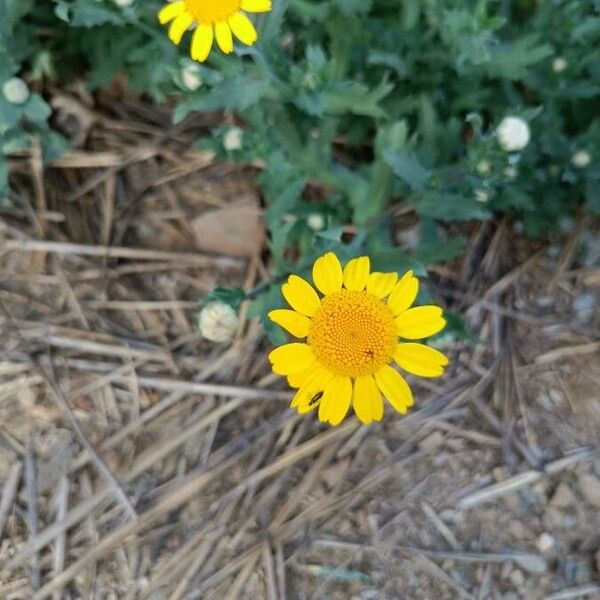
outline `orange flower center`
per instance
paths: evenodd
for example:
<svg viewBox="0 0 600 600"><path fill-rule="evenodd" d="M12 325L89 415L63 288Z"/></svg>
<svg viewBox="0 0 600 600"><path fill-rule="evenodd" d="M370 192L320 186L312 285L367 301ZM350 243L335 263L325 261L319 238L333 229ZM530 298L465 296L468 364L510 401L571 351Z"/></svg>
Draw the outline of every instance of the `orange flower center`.
<svg viewBox="0 0 600 600"><path fill-rule="evenodd" d="M241 0L185 0L188 12L193 16L195 21L202 24L213 25L221 22L225 22L232 16L240 11Z"/></svg>
<svg viewBox="0 0 600 600"><path fill-rule="evenodd" d="M397 338L393 316L388 307L372 294L345 290L324 297L318 311L313 320L307 340L315 352L317 358L323 365L336 374L353 377L360 375L375 373L380 367L391 362L397 342Z"/></svg>

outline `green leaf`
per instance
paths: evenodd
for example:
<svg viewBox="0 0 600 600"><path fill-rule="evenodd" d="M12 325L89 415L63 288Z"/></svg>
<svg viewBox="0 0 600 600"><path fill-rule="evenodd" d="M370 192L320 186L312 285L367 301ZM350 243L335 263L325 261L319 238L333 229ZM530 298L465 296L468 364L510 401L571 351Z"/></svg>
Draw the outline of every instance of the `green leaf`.
<svg viewBox="0 0 600 600"><path fill-rule="evenodd" d="M55 13L58 18L64 22L69 23L70 19L69 13L70 5L66 1L62 0L58 0L55 9Z"/></svg>
<svg viewBox="0 0 600 600"><path fill-rule="evenodd" d="M431 191L421 198L412 201L415 210L418 214L436 219L445 221L478 220L485 220L491 217L491 212L480 203L473 199L467 199L460 195L449 193Z"/></svg>
<svg viewBox="0 0 600 600"><path fill-rule="evenodd" d="M459 339L472 344L476 344L482 341L468 329L465 319L460 314L449 311L444 311L444 317L446 320L447 324L445 328L437 338L441 338L443 336L452 335Z"/></svg>
<svg viewBox="0 0 600 600"><path fill-rule="evenodd" d="M2 197L8 190L8 170L6 162L0 153L0 206L2 203Z"/></svg>
<svg viewBox="0 0 600 600"><path fill-rule="evenodd" d="M348 82L333 83L329 84L322 89L313 93L301 94L296 101L298 106L313 115L320 116L325 114L338 115L347 113L384 119L387 115L384 109L380 106L380 102L393 90L394 85L383 81L375 88L371 90L366 85L356 82L346 81Z"/></svg>
<svg viewBox="0 0 600 600"><path fill-rule="evenodd" d="M75 27L82 27L89 28L110 23L114 25L123 25L123 16L112 10L97 2L91 2L88 0L76 0L76 2L70 6L70 24ZM61 14L65 14L64 8Z"/></svg>
<svg viewBox="0 0 600 600"><path fill-rule="evenodd" d="M71 142L58 132L52 131L45 131L41 138L42 154L45 162L50 162L59 158L72 146Z"/></svg>
<svg viewBox="0 0 600 600"><path fill-rule="evenodd" d="M467 240L461 235L451 239L422 244L415 252L413 256L414 259L426 265L448 262L461 255L464 251L467 245Z"/></svg>
<svg viewBox="0 0 600 600"><path fill-rule="evenodd" d="M585 182L585 193L586 205L592 214L600 215L600 173L590 173Z"/></svg>
<svg viewBox="0 0 600 600"><path fill-rule="evenodd" d="M287 336L281 328L270 320L267 316L270 311L284 306L284 302L281 295L280 286L276 284L272 284L254 301L250 305L248 312L249 319L255 317L259 319L271 344L276 345L281 345L287 341Z"/></svg>
<svg viewBox="0 0 600 600"><path fill-rule="evenodd" d="M10 129L17 126L20 120L22 113L22 107L10 103L1 98L0 99L0 134L5 134Z"/></svg>
<svg viewBox="0 0 600 600"><path fill-rule="evenodd" d="M37 94L32 94L23 106L23 114L32 121L36 123L45 123L52 113L51 107Z"/></svg>
<svg viewBox="0 0 600 600"><path fill-rule="evenodd" d="M344 231L344 227L335 227L329 229L323 230L315 233L316 237L335 242L341 242L341 238Z"/></svg>
<svg viewBox="0 0 600 600"><path fill-rule="evenodd" d="M384 152L384 157L387 163L392 169L395 175L401 179L414 191L423 190L432 175L424 168L412 151L408 150L399 150L393 151L389 150Z"/></svg>
<svg viewBox="0 0 600 600"><path fill-rule="evenodd" d="M418 260L410 256L401 248L390 248L392 249L372 252L370 255L372 265L374 270L386 272L395 272L402 274L409 270L413 270L417 276L424 276L426 273L426 266Z"/></svg>
<svg viewBox="0 0 600 600"><path fill-rule="evenodd" d="M213 111L223 109L236 109L243 110L259 102L269 91L271 86L268 80L249 75L226 81L208 91L199 91L182 102L174 111L174 123L180 123L190 112L199 111Z"/></svg>
<svg viewBox="0 0 600 600"><path fill-rule="evenodd" d="M206 295L203 301L204 305L215 300L227 304L236 309L238 308L242 301L246 298L246 294L242 288L236 287L216 287Z"/></svg>

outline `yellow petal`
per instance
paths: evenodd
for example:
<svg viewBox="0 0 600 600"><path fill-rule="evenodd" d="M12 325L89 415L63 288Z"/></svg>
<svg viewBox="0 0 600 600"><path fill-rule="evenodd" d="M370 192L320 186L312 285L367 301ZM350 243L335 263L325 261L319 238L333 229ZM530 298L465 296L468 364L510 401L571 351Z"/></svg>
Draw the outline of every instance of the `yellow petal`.
<svg viewBox="0 0 600 600"><path fill-rule="evenodd" d="M309 332L311 324L311 320L307 317L295 311L286 309L278 309L269 312L268 315L269 319L277 324L296 337L301 338L305 338Z"/></svg>
<svg viewBox="0 0 600 600"><path fill-rule="evenodd" d="M168 31L168 36L174 44L178 45L180 42L185 31L189 28L193 21L193 18L191 14L187 12L183 12L178 16L175 19L171 24Z"/></svg>
<svg viewBox="0 0 600 600"><path fill-rule="evenodd" d="M407 383L399 373L389 365L385 365L375 373L375 378L376 384L396 411L402 414L406 413L407 410L413 403L412 393Z"/></svg>
<svg viewBox="0 0 600 600"><path fill-rule="evenodd" d="M232 33L230 28L227 22L220 22L215 24L215 29L216 39L218 44L220 48L225 54L230 54L233 50L233 42Z"/></svg>
<svg viewBox="0 0 600 600"><path fill-rule="evenodd" d="M257 40L257 34L253 24L244 13L238 12L229 18L228 22L234 35L243 43L250 46Z"/></svg>
<svg viewBox="0 0 600 600"><path fill-rule="evenodd" d="M368 276L366 285L367 291L380 299L383 299L391 293L397 281L398 277L396 273L389 273L373 272Z"/></svg>
<svg viewBox="0 0 600 600"><path fill-rule="evenodd" d="M184 0L180 0L175 2L171 2L167 4L160 10L158 14L158 18L159 22L163 25L172 20L186 10L186 4Z"/></svg>
<svg viewBox="0 0 600 600"><path fill-rule="evenodd" d="M318 407L322 393L316 392L315 394L311 395L307 388L302 388L296 392L290 404L290 407L297 410L300 414L304 414Z"/></svg>
<svg viewBox="0 0 600 600"><path fill-rule="evenodd" d="M354 410L359 420L365 424L369 424L374 420L380 420L383 414L383 403L380 391L371 375L363 375L357 377L354 382L353 399L353 404Z"/></svg>
<svg viewBox="0 0 600 600"><path fill-rule="evenodd" d="M349 261L345 266L343 274L345 287L349 290L358 291L362 291L365 287L369 273L370 267L370 260L368 256L363 256Z"/></svg>
<svg viewBox="0 0 600 600"><path fill-rule="evenodd" d="M323 381L329 378L330 373L322 364L316 361L306 369L292 374L287 377L288 384L293 388L300 388L305 386L310 382L314 380L317 381Z"/></svg>
<svg viewBox="0 0 600 600"><path fill-rule="evenodd" d="M302 278L296 275L291 275L286 283L282 286L282 293L284 297L293 309L302 314L308 316L314 316L320 307L320 299L313 287L306 281Z"/></svg>
<svg viewBox="0 0 600 600"><path fill-rule="evenodd" d="M399 343L394 354L394 359L399 366L410 373L424 377L436 377L442 375L444 371L444 367L448 364L448 358L443 354L437 350L423 344L415 343Z"/></svg>
<svg viewBox="0 0 600 600"><path fill-rule="evenodd" d="M203 63L207 58L212 47L214 35L212 26L201 24L197 26L192 39L191 52L192 59Z"/></svg>
<svg viewBox="0 0 600 600"><path fill-rule="evenodd" d="M350 377L339 376L335 376L325 387L323 395L320 400L319 415L319 420L323 422L328 422L332 425L335 426L342 422L349 408L352 396L352 383Z"/></svg>
<svg viewBox="0 0 600 600"><path fill-rule="evenodd" d="M395 286L390 295L388 301L388 305L394 315L398 315L408 309L414 302L418 293L419 287L419 281L413 274L412 269L402 276L402 277Z"/></svg>
<svg viewBox="0 0 600 600"><path fill-rule="evenodd" d="M328 252L316 260L313 267L312 274L315 285L325 296L340 291L343 281L342 267L336 255L332 252Z"/></svg>
<svg viewBox="0 0 600 600"><path fill-rule="evenodd" d="M291 343L280 346L272 351L268 357L272 365L273 372L280 375L289 375L307 369L315 360L315 355L312 349L309 345L301 343Z"/></svg>
<svg viewBox="0 0 600 600"><path fill-rule="evenodd" d="M255 13L262 12L267 12L271 10L272 6L271 0L241 0L241 9L246 11Z"/></svg>
<svg viewBox="0 0 600 600"><path fill-rule="evenodd" d="M290 405L291 407L296 409L302 414L311 410L319 406L327 385L335 376L321 365L314 369L310 378L305 382L301 388L295 395Z"/></svg>
<svg viewBox="0 0 600 600"><path fill-rule="evenodd" d="M397 334L401 337L407 339L422 339L433 335L445 328L446 322L442 315L442 308L432 305L426 305L413 308L405 311L399 316L395 320Z"/></svg>

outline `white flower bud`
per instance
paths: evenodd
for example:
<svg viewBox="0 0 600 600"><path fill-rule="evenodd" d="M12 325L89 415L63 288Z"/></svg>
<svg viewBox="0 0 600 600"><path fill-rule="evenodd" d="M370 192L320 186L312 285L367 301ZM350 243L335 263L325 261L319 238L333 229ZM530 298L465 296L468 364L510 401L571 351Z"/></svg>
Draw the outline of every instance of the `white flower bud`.
<svg viewBox="0 0 600 600"><path fill-rule="evenodd" d="M580 150L575 153L571 158L571 163L577 168L584 168L589 165L591 161L591 157L589 153L584 150Z"/></svg>
<svg viewBox="0 0 600 600"><path fill-rule="evenodd" d="M489 161L485 159L481 159L477 164L476 167L477 172L481 175L485 175L490 173L491 169L491 165Z"/></svg>
<svg viewBox="0 0 600 600"><path fill-rule="evenodd" d="M490 195L488 191L481 189L477 189L474 191L475 197L475 199L479 202L480 202L484 203L489 201Z"/></svg>
<svg viewBox="0 0 600 600"><path fill-rule="evenodd" d="M517 168L513 166L507 166L504 170L504 174L507 180L514 180L517 176L518 172Z"/></svg>
<svg viewBox="0 0 600 600"><path fill-rule="evenodd" d="M114 0L115 4L119 6L120 7L127 7L133 4L135 0Z"/></svg>
<svg viewBox="0 0 600 600"><path fill-rule="evenodd" d="M21 78L14 77L3 83L2 92L5 98L9 103L21 105L25 103L28 99L30 94L28 86Z"/></svg>
<svg viewBox="0 0 600 600"><path fill-rule="evenodd" d="M555 73L561 73L567 68L568 64L566 60L562 57L557 57L553 60L552 67L552 68Z"/></svg>
<svg viewBox="0 0 600 600"><path fill-rule="evenodd" d="M200 311L198 324L200 331L204 338L216 342L223 342L231 340L238 329L239 325L239 320L236 312L231 306L220 301L213 301L205 305Z"/></svg>
<svg viewBox="0 0 600 600"><path fill-rule="evenodd" d="M314 231L319 231L323 229L325 225L325 220L322 215L317 213L313 213L308 216L307 221L308 226Z"/></svg>
<svg viewBox="0 0 600 600"><path fill-rule="evenodd" d="M519 117L514 117L510 116L504 118L499 125L496 132L500 146L507 152L519 151L526 147L530 140L530 128L526 121Z"/></svg>
<svg viewBox="0 0 600 600"><path fill-rule="evenodd" d="M185 88L191 91L196 91L202 84L202 80L199 68L195 65L187 65L182 69L181 73L181 77L183 84Z"/></svg>
<svg viewBox="0 0 600 600"><path fill-rule="evenodd" d="M239 150L242 146L243 130L238 127L231 127L225 134L223 140L223 144L225 149L229 151Z"/></svg>

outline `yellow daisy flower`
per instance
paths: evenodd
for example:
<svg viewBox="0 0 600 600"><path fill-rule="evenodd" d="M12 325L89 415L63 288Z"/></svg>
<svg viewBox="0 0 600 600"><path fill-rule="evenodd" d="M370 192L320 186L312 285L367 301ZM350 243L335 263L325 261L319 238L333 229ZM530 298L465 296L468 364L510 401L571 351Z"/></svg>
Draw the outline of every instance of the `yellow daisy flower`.
<svg viewBox="0 0 600 600"><path fill-rule="evenodd" d="M424 377L436 377L442 375L448 360L442 353L424 344L401 340L418 340L434 335L443 329L446 323L440 307L432 305L411 308L418 294L419 281L410 270L399 279L396 273L370 272L370 259L366 256L350 260L343 269L336 255L330 251L316 260L312 270L313 282L321 296L310 283L296 275L290 275L281 292L292 309L272 310L268 317L297 338L306 338L306 342L293 342L275 348L269 355L273 371L287 378L289 385L298 390L290 405L302 414L318 408L318 420L335 425L341 423L352 404L357 417L365 424L383 419L383 394L395 410L403 414L413 403L412 391L400 373L391 366L392 361L407 372Z"/></svg>
<svg viewBox="0 0 600 600"><path fill-rule="evenodd" d="M223 52L229 55L233 50L233 38L232 33L244 44L253 45L257 38L257 34L253 24L243 11L253 13L267 12L271 10L271 0L176 0L165 5L158 13L158 18L161 24L171 23L168 33L169 37L174 44L179 44L185 32L193 25L195 26L191 47L191 58L203 63L207 58L212 48L214 37Z"/></svg>

